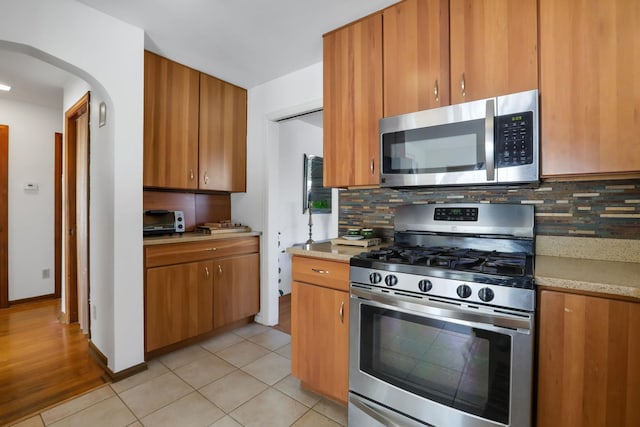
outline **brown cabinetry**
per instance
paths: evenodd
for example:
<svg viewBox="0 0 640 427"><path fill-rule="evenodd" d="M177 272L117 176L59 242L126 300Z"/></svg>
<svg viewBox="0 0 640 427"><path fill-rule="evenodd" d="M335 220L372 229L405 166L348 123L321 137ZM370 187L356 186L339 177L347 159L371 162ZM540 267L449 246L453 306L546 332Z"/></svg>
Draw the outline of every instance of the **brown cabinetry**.
<svg viewBox="0 0 640 427"><path fill-rule="evenodd" d="M640 170L640 86L638 77L640 68L640 2L621 0L598 2L540 0L540 71L542 176L547 177L567 175L630 173L637 175Z"/></svg>
<svg viewBox="0 0 640 427"><path fill-rule="evenodd" d="M382 14L378 13L327 34L323 37L323 73L324 77L323 92L324 111L323 120L324 167L324 187L370 186L379 184L379 160L378 121L382 116Z"/></svg>
<svg viewBox="0 0 640 427"><path fill-rule="evenodd" d="M348 392L349 303L349 264L341 262L294 256L292 262L292 317L291 322L292 340L292 374L301 380L304 386L324 395L346 403Z"/></svg>
<svg viewBox="0 0 640 427"><path fill-rule="evenodd" d="M259 311L259 238L253 236L145 246L145 351L149 353L184 342L192 338L203 337L219 328L250 317Z"/></svg>
<svg viewBox="0 0 640 427"><path fill-rule="evenodd" d="M449 0L406 0L383 10L383 35L384 57L383 62L384 74L384 116L387 117L429 109L449 104Z"/></svg>
<svg viewBox="0 0 640 427"><path fill-rule="evenodd" d="M450 0L451 103L453 104L538 88L537 13L537 0L493 0L489 1L467 0Z"/></svg>
<svg viewBox="0 0 640 427"><path fill-rule="evenodd" d="M235 192L246 191L246 142L247 96L246 90L149 52L145 50L144 165L144 178L143 183L144 187L192 190L209 190Z"/></svg>
<svg viewBox="0 0 640 427"><path fill-rule="evenodd" d="M145 78L144 97L144 158L143 185L147 187L176 188L181 189L197 189L198 147L199 76L197 71L147 51L144 53L145 62L144 71Z"/></svg>
<svg viewBox="0 0 640 427"><path fill-rule="evenodd" d="M199 169L200 173L199 188L202 189L233 192L246 192L246 134L247 112L247 90L204 74L200 74L200 115L199 138Z"/></svg>
<svg viewBox="0 0 640 427"><path fill-rule="evenodd" d="M637 356L640 349L640 303L606 298L543 290L539 297L539 327L537 409L537 423L538 427L565 426L602 427L607 426L628 427L640 425L640 366L637 362Z"/></svg>

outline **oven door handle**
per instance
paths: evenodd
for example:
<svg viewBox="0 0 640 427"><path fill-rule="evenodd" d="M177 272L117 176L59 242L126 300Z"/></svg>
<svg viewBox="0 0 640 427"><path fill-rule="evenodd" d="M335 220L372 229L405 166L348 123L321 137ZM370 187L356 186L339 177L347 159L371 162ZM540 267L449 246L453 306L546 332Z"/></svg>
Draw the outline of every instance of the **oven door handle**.
<svg viewBox="0 0 640 427"><path fill-rule="evenodd" d="M349 402L367 415L386 427L401 427L401 426L368 405L363 401L350 393Z"/></svg>
<svg viewBox="0 0 640 427"><path fill-rule="evenodd" d="M392 297L372 292L359 288L351 287L351 294L353 296L373 301L390 306L402 308L414 312L429 316L434 316L440 319L449 319L470 322L480 325L488 325L531 332L533 319L531 315L511 315L511 314L472 312L460 310L453 310L444 303L439 303L422 299L423 303L418 304L401 295L396 294Z"/></svg>

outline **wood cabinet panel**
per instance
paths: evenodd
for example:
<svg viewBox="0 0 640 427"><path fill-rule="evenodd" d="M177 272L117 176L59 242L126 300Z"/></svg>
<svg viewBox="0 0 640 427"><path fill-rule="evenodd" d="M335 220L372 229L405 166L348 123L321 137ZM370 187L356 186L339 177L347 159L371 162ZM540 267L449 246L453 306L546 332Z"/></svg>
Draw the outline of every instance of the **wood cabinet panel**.
<svg viewBox="0 0 640 427"><path fill-rule="evenodd" d="M542 291L540 295L539 312L539 338L537 414L538 427L565 425L579 425L584 427L607 426L640 426L640 367L636 361L640 345L640 303L613 300L604 298L549 291Z"/></svg>
<svg viewBox="0 0 640 427"><path fill-rule="evenodd" d="M379 184L379 158L378 121L383 115L382 95L382 14L378 13L327 34L323 37L323 73L324 77L323 94L324 109L323 120L324 164L324 186L329 187L368 186Z"/></svg>
<svg viewBox="0 0 640 427"><path fill-rule="evenodd" d="M147 268L151 267L189 262L217 258L226 257L235 255L259 252L259 237L237 237L239 238L217 239L205 240L196 242L176 243L145 246L145 265Z"/></svg>
<svg viewBox="0 0 640 427"><path fill-rule="evenodd" d="M259 254L252 254L248 255L238 256L214 261L214 279L213 298L214 302L213 319L214 328L222 326L258 313L259 309L260 292L259 285L260 281L259 272Z"/></svg>
<svg viewBox="0 0 640 427"><path fill-rule="evenodd" d="M451 103L452 104L538 88L537 15L537 0L494 0L488 1L466 0L450 0Z"/></svg>
<svg viewBox="0 0 640 427"><path fill-rule="evenodd" d="M198 149L199 74L197 71L149 52L145 50L144 125L144 156L143 185L147 187L157 187L179 189L197 189Z"/></svg>
<svg viewBox="0 0 640 427"><path fill-rule="evenodd" d="M204 74L200 74L200 81L199 166L199 181L198 185L200 189L235 192L246 192L246 140L247 118L247 90Z"/></svg>
<svg viewBox="0 0 640 427"><path fill-rule="evenodd" d="M292 374L316 391L342 402L347 402L348 386L349 307L349 293L294 281L292 287Z"/></svg>
<svg viewBox="0 0 640 427"><path fill-rule="evenodd" d="M292 276L293 280L333 288L338 290L349 291L349 264L344 262L333 261L315 258L296 256L292 258Z"/></svg>
<svg viewBox="0 0 640 427"><path fill-rule="evenodd" d="M386 117L433 108L449 104L449 0L406 0L383 10L383 19L384 113Z"/></svg>
<svg viewBox="0 0 640 427"><path fill-rule="evenodd" d="M213 261L181 264L172 266L151 268L146 270L145 316L146 324L146 351L148 352L189 338L210 331L213 325Z"/></svg>
<svg viewBox="0 0 640 427"><path fill-rule="evenodd" d="M540 91L542 176L547 177L569 175L629 173L640 172L640 58L640 2L629 0L617 0L602 2L540 0Z"/></svg>

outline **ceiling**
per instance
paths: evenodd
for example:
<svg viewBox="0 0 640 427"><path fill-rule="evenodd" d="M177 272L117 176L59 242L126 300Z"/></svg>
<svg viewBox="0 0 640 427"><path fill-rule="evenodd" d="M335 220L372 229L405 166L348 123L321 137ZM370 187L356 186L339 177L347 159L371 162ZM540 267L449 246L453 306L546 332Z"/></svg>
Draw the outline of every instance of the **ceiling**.
<svg viewBox="0 0 640 427"><path fill-rule="evenodd" d="M399 0L181 0L76 0L93 8L145 30L145 48L166 57L245 88L250 88L318 62L322 60L322 34L397 2ZM13 86L11 93L0 92L0 97L56 107L62 106L62 87L70 75L64 71L23 54L0 50L0 82Z"/></svg>

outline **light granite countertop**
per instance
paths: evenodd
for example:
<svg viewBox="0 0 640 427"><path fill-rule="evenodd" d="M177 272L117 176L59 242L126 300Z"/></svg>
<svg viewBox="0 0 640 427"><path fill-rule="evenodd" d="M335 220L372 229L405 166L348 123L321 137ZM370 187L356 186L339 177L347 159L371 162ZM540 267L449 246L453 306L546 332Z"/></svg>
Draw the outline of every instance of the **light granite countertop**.
<svg viewBox="0 0 640 427"><path fill-rule="evenodd" d="M208 234L193 232L188 232L181 234L178 233L170 235L160 236L151 236L143 238L143 245L145 246L165 244L191 242L211 240L256 236L260 236L261 232L252 231L248 232L233 232L213 234Z"/></svg>
<svg viewBox="0 0 640 427"><path fill-rule="evenodd" d="M554 237L551 242L545 240L544 243L556 248L564 243L567 252L548 255L545 249L535 257L535 279L537 285L559 289L592 292L605 295L626 297L640 299L640 262L623 262L611 260L612 256L607 255L609 248L603 254L604 259L591 259L566 256L566 253L578 254L585 253L585 240L563 240ZM312 257L347 262L353 256L366 251L379 249L380 245L367 248L352 246L333 245L329 242L322 242L309 245L299 245L288 248L287 252L293 255ZM621 240L620 244L626 251L629 242ZM581 247L581 251L575 252L570 248L574 245ZM589 239L588 245L597 245L596 239ZM606 242L611 247L611 242Z"/></svg>

